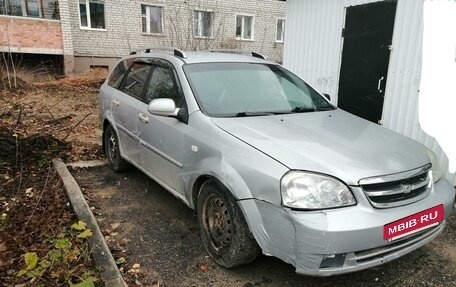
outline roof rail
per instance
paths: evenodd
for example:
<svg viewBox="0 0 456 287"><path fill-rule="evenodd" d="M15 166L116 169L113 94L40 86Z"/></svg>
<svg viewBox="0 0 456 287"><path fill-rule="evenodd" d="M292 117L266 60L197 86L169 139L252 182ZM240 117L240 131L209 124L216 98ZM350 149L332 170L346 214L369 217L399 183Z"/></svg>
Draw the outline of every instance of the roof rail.
<svg viewBox="0 0 456 287"><path fill-rule="evenodd" d="M148 47L150 48L145 48L137 50L131 52L130 55L132 55L140 53L149 53L152 51L173 51L174 55L176 56L184 59L187 58L186 53L183 51L177 48L171 47Z"/></svg>
<svg viewBox="0 0 456 287"><path fill-rule="evenodd" d="M253 57L259 58L262 59L267 60L267 58L266 56L256 52L244 50L232 49L212 49L208 51L213 52L226 53L239 54L250 55Z"/></svg>

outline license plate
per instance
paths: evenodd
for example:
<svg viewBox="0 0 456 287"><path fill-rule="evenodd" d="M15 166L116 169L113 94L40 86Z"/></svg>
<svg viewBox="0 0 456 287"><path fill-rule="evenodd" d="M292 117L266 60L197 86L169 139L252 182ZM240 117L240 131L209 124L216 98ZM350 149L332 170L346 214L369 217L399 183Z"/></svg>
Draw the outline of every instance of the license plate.
<svg viewBox="0 0 456 287"><path fill-rule="evenodd" d="M439 205L434 207L409 216L391 223L384 225L383 232L383 236L384 240L390 241L398 239L422 230L438 225L444 218L444 209L443 205Z"/></svg>

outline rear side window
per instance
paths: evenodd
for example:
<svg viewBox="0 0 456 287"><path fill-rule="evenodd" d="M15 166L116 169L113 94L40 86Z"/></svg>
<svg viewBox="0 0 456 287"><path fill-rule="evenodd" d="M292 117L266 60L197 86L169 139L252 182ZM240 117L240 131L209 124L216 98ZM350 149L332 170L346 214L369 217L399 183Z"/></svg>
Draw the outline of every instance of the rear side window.
<svg viewBox="0 0 456 287"><path fill-rule="evenodd" d="M130 95L142 101L144 100L143 94L146 81L150 72L151 67L149 64L140 62L134 62L131 67L126 78L122 87L122 91L129 95Z"/></svg>
<svg viewBox="0 0 456 287"><path fill-rule="evenodd" d="M108 85L114 88L118 89L121 83L123 78L127 71L129 66L129 63L125 60L123 61L121 61L115 68L111 74L108 80Z"/></svg>

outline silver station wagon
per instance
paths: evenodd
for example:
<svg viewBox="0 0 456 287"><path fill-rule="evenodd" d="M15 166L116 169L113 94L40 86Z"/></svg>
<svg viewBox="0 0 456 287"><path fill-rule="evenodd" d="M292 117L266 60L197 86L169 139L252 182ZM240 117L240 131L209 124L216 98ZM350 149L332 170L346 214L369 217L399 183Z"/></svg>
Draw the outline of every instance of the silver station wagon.
<svg viewBox="0 0 456 287"><path fill-rule="evenodd" d="M245 54L223 51L185 52L175 49L160 51L144 50L135 52L121 60L101 88L99 99L100 116L103 128L103 147L113 171L121 171L132 165L145 173L196 211L202 242L208 253L216 263L227 268L237 267L253 261L260 252L277 257L295 267L297 273L324 276L351 272L383 264L410 252L429 242L441 233L453 209L455 191L439 170L435 155L417 142L337 108L324 96L288 70L256 53Z"/></svg>

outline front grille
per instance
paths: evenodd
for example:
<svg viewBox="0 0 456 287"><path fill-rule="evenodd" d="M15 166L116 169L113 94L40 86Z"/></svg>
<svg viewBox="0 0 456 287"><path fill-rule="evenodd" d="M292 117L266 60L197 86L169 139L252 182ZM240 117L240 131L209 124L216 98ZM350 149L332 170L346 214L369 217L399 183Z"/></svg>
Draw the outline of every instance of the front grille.
<svg viewBox="0 0 456 287"><path fill-rule="evenodd" d="M414 170L396 174L375 177L363 179L359 181L360 185L364 191L372 205L377 208L387 208L405 205L415 202L424 198L429 195L432 185L432 178L431 165L429 164Z"/></svg>

